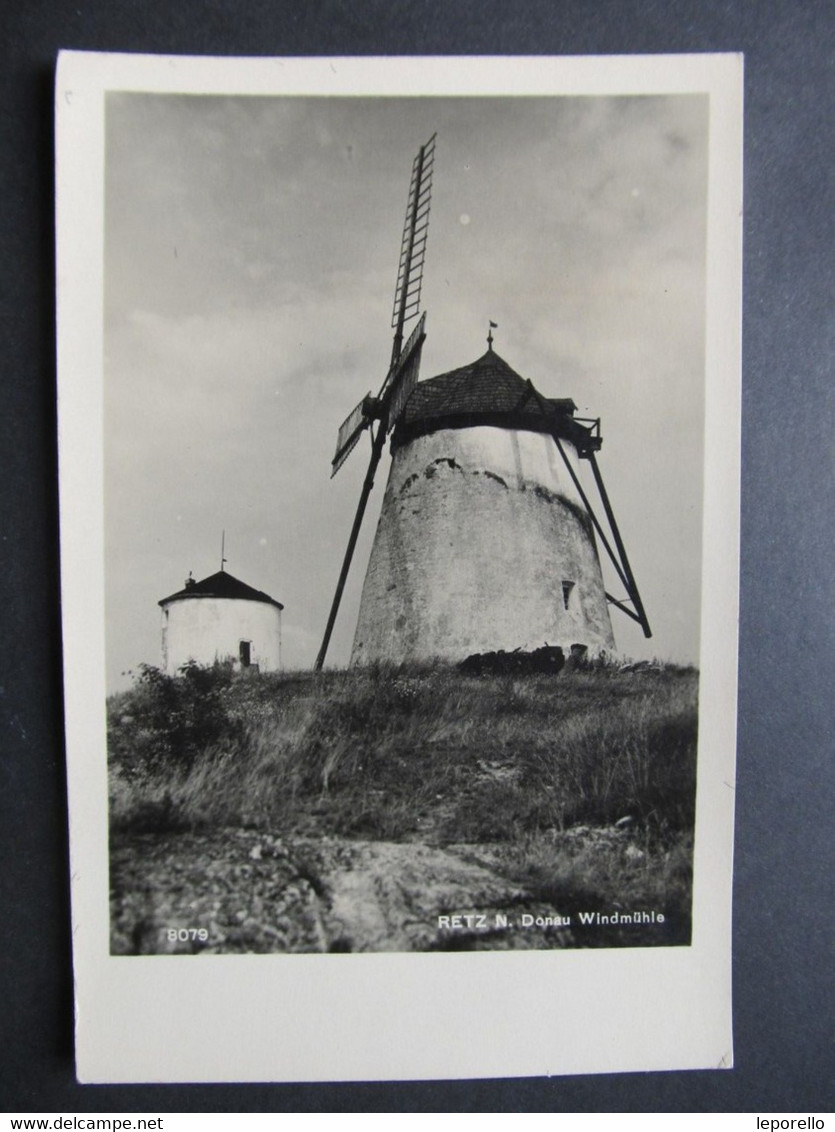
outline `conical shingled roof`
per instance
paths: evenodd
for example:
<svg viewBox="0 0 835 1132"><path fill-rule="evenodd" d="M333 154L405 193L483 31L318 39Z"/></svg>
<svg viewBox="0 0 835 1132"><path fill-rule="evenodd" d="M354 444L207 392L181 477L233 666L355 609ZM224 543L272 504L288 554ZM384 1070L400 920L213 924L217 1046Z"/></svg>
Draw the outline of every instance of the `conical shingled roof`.
<svg viewBox="0 0 835 1132"><path fill-rule="evenodd" d="M284 608L283 604L277 601L263 591L259 591L222 570L198 582L192 582L183 589L159 601L158 605L163 606L175 600L210 597L255 601L273 605L280 610Z"/></svg>
<svg viewBox="0 0 835 1132"><path fill-rule="evenodd" d="M509 366L507 362L491 349L470 364L418 383L409 397L393 436L394 447L415 437L444 428L460 428L486 424L537 431L550 431L556 419L564 421L567 432L571 430L571 419L576 407L571 399L546 399L550 420L546 420L530 384Z"/></svg>

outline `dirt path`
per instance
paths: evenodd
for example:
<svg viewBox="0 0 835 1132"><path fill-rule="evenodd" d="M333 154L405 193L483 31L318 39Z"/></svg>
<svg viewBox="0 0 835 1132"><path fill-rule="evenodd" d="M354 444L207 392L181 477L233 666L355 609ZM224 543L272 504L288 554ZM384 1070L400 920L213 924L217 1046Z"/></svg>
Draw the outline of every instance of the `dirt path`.
<svg viewBox="0 0 835 1132"><path fill-rule="evenodd" d="M335 838L285 839L253 830L218 830L213 832L121 835L114 840L111 862L112 953L123 954L368 951L417 951L465 948L534 948L572 946L571 928L554 923L555 909L536 903L526 891L500 875L487 858L480 859L472 846L441 849L418 843L355 841ZM551 923L536 925L537 918L551 917Z"/></svg>
<svg viewBox="0 0 835 1132"><path fill-rule="evenodd" d="M502 915L515 923L523 911L533 912L534 905L528 893L490 868L460 856L456 851L412 843L356 842L344 846L350 859L347 867L329 867L328 850L310 846L321 866L325 892L325 921L332 937L347 940L353 950L425 950L465 946L498 947L543 945L541 931L518 938L500 927ZM554 911L536 906L539 913Z"/></svg>

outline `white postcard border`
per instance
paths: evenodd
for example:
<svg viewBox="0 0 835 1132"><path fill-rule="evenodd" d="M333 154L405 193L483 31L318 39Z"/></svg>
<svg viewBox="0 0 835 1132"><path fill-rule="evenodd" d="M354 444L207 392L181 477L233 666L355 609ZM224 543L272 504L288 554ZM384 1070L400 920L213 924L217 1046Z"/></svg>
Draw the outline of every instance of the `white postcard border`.
<svg viewBox="0 0 835 1132"><path fill-rule="evenodd" d="M61 54L56 82L59 419L62 581L78 1077L83 1083L362 1080L527 1076L731 1066L730 925L738 602L742 131L742 57L735 55L569 58L224 59L70 53ZM693 930L691 947L494 953L435 954L112 957L109 953L105 726L102 406L104 94L116 90L244 94L441 95L709 93L710 99L707 295L705 498L699 753Z"/></svg>

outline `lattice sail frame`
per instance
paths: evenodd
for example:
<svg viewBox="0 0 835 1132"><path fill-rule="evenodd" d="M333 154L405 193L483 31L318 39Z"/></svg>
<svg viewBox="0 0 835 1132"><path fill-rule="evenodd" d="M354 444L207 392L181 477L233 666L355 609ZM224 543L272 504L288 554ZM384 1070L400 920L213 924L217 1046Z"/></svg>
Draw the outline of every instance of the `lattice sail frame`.
<svg viewBox="0 0 835 1132"><path fill-rule="evenodd" d="M436 134L433 134L427 143L420 149L413 162L409 193L402 238L391 325L401 336L404 323L416 316L419 310L427 242L435 152ZM400 344L395 335L395 344L398 355Z"/></svg>

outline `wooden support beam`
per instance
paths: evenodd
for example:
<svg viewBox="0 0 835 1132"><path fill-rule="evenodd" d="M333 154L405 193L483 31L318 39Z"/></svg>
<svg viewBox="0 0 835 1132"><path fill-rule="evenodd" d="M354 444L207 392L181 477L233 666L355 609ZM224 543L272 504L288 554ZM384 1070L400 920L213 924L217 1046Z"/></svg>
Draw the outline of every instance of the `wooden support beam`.
<svg viewBox="0 0 835 1132"><path fill-rule="evenodd" d="M368 500L374 484L374 478L381 456L386 435L386 429L382 420L373 439L371 456L338 580L322 643L314 665L316 671L320 671L323 666L342 596Z"/></svg>
<svg viewBox="0 0 835 1132"><path fill-rule="evenodd" d="M607 592L604 593L608 602L616 607L629 617L639 623L640 623L641 619L633 609L631 609L621 601L615 598Z"/></svg>
<svg viewBox="0 0 835 1132"><path fill-rule="evenodd" d="M651 638L652 634L648 621L619 530L594 453L590 452L588 457L609 524L617 546L623 567L628 579L626 589L635 609L638 621L641 625L646 638Z"/></svg>
<svg viewBox="0 0 835 1132"><path fill-rule="evenodd" d="M577 491L600 539L624 587L629 591L629 583L619 561L611 547L605 533L583 488L569 460L556 429L552 427L550 432ZM546 405L544 399L529 380L530 388L545 419L549 419Z"/></svg>

